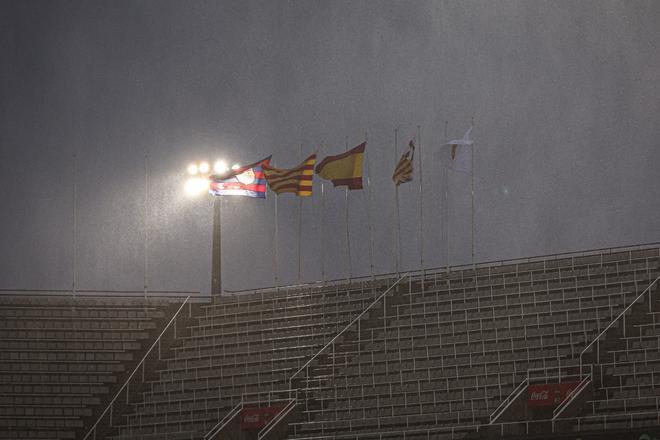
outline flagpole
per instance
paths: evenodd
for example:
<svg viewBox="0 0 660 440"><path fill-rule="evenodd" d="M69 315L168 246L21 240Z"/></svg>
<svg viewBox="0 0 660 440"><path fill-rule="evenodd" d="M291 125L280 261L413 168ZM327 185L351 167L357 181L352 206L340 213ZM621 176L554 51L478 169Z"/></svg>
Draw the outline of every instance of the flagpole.
<svg viewBox="0 0 660 440"><path fill-rule="evenodd" d="M149 195L148 178L148 155L149 154L145 153L144 160L144 172L145 176L144 187L144 228L145 232L144 237L144 283L144 298L147 299L148 287L148 237L148 200Z"/></svg>
<svg viewBox="0 0 660 440"><path fill-rule="evenodd" d="M471 256L473 267L475 264L475 188L474 181L475 177L474 168L474 142L470 145L471 149ZM474 124L474 116L471 120L471 126L473 130Z"/></svg>
<svg viewBox="0 0 660 440"><path fill-rule="evenodd" d="M449 172L448 167L444 167L443 174L444 194L445 204L444 202L445 216L444 228L445 252L445 262L447 274L449 274L449 251L450 247L449 242L449 218L450 212L449 208L448 187L448 176ZM448 140L448 121L445 121L444 138L445 145ZM448 275L447 276L447 282L449 282Z"/></svg>
<svg viewBox="0 0 660 440"><path fill-rule="evenodd" d="M348 272L349 276L348 278L349 285L352 278L352 272L351 249L350 240L349 217L349 190L348 185L345 190L345 216L346 226L347 248L348 266L349 270ZM348 151L348 138L346 135L345 139L345 143L346 151Z"/></svg>
<svg viewBox="0 0 660 440"><path fill-rule="evenodd" d="M424 272L424 248L423 225L423 187L422 158L422 152L421 129L420 125L417 125L417 137L418 145L417 145L419 161L419 235L420 257L420 269Z"/></svg>
<svg viewBox="0 0 660 440"><path fill-rule="evenodd" d="M221 212L222 196L214 196L213 207L212 257L212 296L220 296L222 293L222 264L221 241Z"/></svg>
<svg viewBox="0 0 660 440"><path fill-rule="evenodd" d="M275 218L274 249L273 269L274 273L274 285L276 289L279 287L279 274L278 257L279 237L278 204L279 198L277 194L275 194Z"/></svg>
<svg viewBox="0 0 660 440"><path fill-rule="evenodd" d="M372 199L370 181L371 176L370 171L369 155L365 153L365 157L367 172L367 198L368 196L367 205L368 224L369 242L370 272L371 277L373 282L374 276L374 245L372 227ZM368 141L368 134L365 130L365 145Z"/></svg>
<svg viewBox="0 0 660 440"><path fill-rule="evenodd" d="M395 257L396 265L396 270L397 276L400 272L400 257L401 251L400 228L400 220L399 197L399 186L395 184L395 195L396 217L396 259ZM398 154L397 150L398 138L398 128L395 128L394 133L394 163L397 163L397 159Z"/></svg>
<svg viewBox="0 0 660 440"><path fill-rule="evenodd" d="M77 288L76 284L77 280L77 154L74 152L73 159L73 176L72 199L73 204L72 208L73 214L73 223L72 246L73 250L72 261L72 295L75 299Z"/></svg>
<svg viewBox="0 0 660 440"><path fill-rule="evenodd" d="M302 197L299 196L298 199L298 283L302 283L302 254L301 240L302 232ZM302 150L304 144L300 143L299 148L299 156L301 161L303 160L302 155Z"/></svg>
<svg viewBox="0 0 660 440"><path fill-rule="evenodd" d="M324 285L325 283L325 199L324 184L321 180L321 280Z"/></svg>

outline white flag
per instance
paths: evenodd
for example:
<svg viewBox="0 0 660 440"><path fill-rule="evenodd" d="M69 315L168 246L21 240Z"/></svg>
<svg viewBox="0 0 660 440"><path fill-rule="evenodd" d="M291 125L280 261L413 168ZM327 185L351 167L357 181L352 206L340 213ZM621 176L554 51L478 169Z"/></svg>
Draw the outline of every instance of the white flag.
<svg viewBox="0 0 660 440"><path fill-rule="evenodd" d="M470 127L466 132L462 139L451 140L441 147L441 160L444 166L455 171L467 173L471 172L471 154L472 156L471 146L474 141L470 138L472 127Z"/></svg>

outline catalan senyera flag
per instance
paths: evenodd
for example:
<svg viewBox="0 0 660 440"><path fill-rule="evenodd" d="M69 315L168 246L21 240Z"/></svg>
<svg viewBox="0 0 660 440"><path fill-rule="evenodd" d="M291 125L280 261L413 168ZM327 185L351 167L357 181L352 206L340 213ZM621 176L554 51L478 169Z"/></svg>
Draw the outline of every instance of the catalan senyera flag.
<svg viewBox="0 0 660 440"><path fill-rule="evenodd" d="M263 166L270 164L270 156L259 161L236 169L220 175L214 175L210 176L210 182L209 193L213 195L222 196L243 196L257 198L265 198L267 189Z"/></svg>
<svg viewBox="0 0 660 440"><path fill-rule="evenodd" d="M398 186L403 183L413 180L413 166L412 162L414 157L415 145L412 139L409 144L409 150L404 153L401 157L395 168L392 178L396 185Z"/></svg>
<svg viewBox="0 0 660 440"><path fill-rule="evenodd" d="M268 164L263 165L263 169L265 177L272 191L279 195L282 193L293 193L301 197L307 197L312 195L314 167L316 163L316 154L312 154L299 165L290 169L285 169L272 167Z"/></svg>
<svg viewBox="0 0 660 440"><path fill-rule="evenodd" d="M322 179L331 180L334 186L346 186L352 190L363 188L362 178L363 176L363 167L364 151L366 147L366 141L350 150L338 155L325 157L316 167L316 172Z"/></svg>

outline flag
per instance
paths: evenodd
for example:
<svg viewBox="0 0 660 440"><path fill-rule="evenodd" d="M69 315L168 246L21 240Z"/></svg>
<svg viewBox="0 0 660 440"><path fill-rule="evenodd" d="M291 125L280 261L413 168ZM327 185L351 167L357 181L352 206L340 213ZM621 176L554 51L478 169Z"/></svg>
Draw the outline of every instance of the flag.
<svg viewBox="0 0 660 440"><path fill-rule="evenodd" d="M470 138L472 127L470 127L466 132L462 139L451 140L441 147L442 161L446 167L460 172L469 173L471 169L471 148L468 146L472 145L474 141Z"/></svg>
<svg viewBox="0 0 660 440"><path fill-rule="evenodd" d="M403 183L413 180L413 166L412 162L414 157L415 145L412 139L409 144L409 150L402 155L398 163L395 168L392 178L396 185L398 186Z"/></svg>
<svg viewBox="0 0 660 440"><path fill-rule="evenodd" d="M213 195L222 196L243 196L257 198L266 198L266 182L262 166L270 164L270 156L262 160L230 171L224 174L210 176L210 184L209 193Z"/></svg>
<svg viewBox="0 0 660 440"><path fill-rule="evenodd" d="M316 167L316 172L322 179L331 180L334 186L346 186L351 190L363 188L362 180L363 172L363 160L366 141L356 147L341 154L324 158Z"/></svg>
<svg viewBox="0 0 660 440"><path fill-rule="evenodd" d="M269 164L264 164L263 167L265 177L271 190L277 194L289 192L297 195L303 197L311 196L312 194L314 167L316 163L316 154L312 154L299 165L291 169L283 169L271 167Z"/></svg>

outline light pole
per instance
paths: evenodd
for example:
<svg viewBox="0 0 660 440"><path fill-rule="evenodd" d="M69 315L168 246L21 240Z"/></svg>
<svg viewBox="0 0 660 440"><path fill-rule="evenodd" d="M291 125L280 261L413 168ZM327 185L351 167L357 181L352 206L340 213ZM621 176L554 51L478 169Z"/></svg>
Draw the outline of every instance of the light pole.
<svg viewBox="0 0 660 440"><path fill-rule="evenodd" d="M222 261L221 232L221 207L222 203L221 196L215 196L213 201L212 264L211 295L222 295ZM191 163L188 167L188 173L190 177L186 184L186 191L191 195L196 195L204 192L208 192L210 185L210 174L211 168L208 162ZM215 174L225 174L229 169L225 161L219 160L213 166L213 170ZM231 168L237 168L239 165L235 165Z"/></svg>

